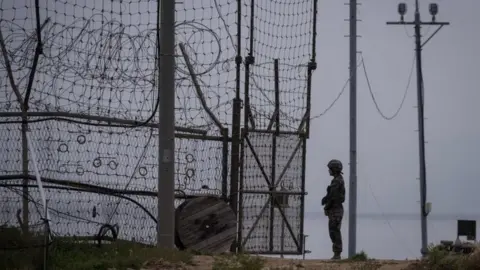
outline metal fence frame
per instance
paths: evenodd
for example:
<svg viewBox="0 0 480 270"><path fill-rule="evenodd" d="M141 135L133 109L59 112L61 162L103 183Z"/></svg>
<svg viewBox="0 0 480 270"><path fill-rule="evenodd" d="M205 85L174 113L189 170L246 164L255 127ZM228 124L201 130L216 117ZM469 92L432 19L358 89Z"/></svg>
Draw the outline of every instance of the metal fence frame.
<svg viewBox="0 0 480 270"><path fill-rule="evenodd" d="M243 59L241 46L243 37L241 23L238 24L237 35L236 78L236 97L233 101L231 160L230 201L231 206L237 214L238 222L237 240L231 251L244 253L273 255L288 254L288 252L273 250L271 241L269 250L257 251L244 250L244 246L248 238L243 236L242 227L244 215L242 195L247 194L268 194L272 202L271 211L275 208L274 203L282 214L282 218L296 243L297 250L289 255L301 255L308 252L305 248L304 221L304 213L305 189L306 143L310 133L311 94L312 76L317 67L316 58L316 47L318 0L312 0L313 15L311 28L312 32L312 44L310 61L306 63L307 69L306 109L301 122L296 132L280 131L278 113L273 114L268 130L259 130L252 127L250 104L250 67L255 64L255 58L253 54L253 39L250 39L250 53ZM302 161L302 188L301 192L294 192L276 191L275 182L269 183L271 189L263 192L243 190L244 173L243 160L245 147L248 143L248 132L267 133L273 133L272 150L272 160L274 164L276 158L275 137L281 134L298 135L301 141ZM282 210L275 194L300 195L301 199L300 236L294 236L291 227ZM275 59L275 72L276 76L275 85L275 102L276 112L279 111L278 63L279 59ZM253 36L254 23L253 19L255 7L255 0L251 0L250 13L251 18L249 27L251 36ZM242 1L238 0L237 13L238 22L242 22ZM241 89L242 63L244 68L244 100L241 99ZM271 130L273 123L277 123L276 130ZM270 228L270 239L272 241L273 227ZM242 112L244 117L242 122Z"/></svg>
<svg viewBox="0 0 480 270"><path fill-rule="evenodd" d="M235 97L233 101L231 131L227 128L219 126L220 137L207 135L204 131L180 127L176 127L176 138L218 141L223 142L222 161L222 197L229 202L238 219L238 230L237 241L232 247L232 251L240 251L248 253L271 254L281 254L276 250L251 252L243 249L243 237L241 229L243 221L243 209L242 194L254 194L255 192L242 189L243 177L243 170L242 161L244 153L244 149L248 143L248 132L255 132L274 133L273 140L280 134L287 133L279 129L278 118L274 119L277 124L277 129L273 131L269 130L256 130L250 128L249 121L251 115L249 106L250 102L249 84L250 66L254 64L254 56L250 54L243 58L241 45L243 41L242 30L242 0L237 0L237 55L235 59L236 69L236 84ZM33 62L25 97L23 98L16 87L10 70L12 90L17 94L17 99L21 107L21 112L0 112L0 118L18 117L22 128L22 167L23 173L19 175L6 175L0 176L0 180L23 179L23 222L28 223L28 196L29 188L34 187L28 182L35 180L35 176L29 174L29 165L27 135L29 118L34 117L51 118L52 121L63 121L62 118L91 120L104 122L106 126L111 125L132 125L139 124L134 121L107 117L93 116L87 116L79 114L59 112L28 112L28 102L34 79L36 67L42 50L42 42L39 30L38 34L38 42ZM284 192L276 191L271 182L271 190L259 193L268 194L273 202L278 206L279 202L274 195L281 193L293 195L300 195L302 202L300 235L295 237L298 249L294 254L304 254L304 236L303 225L305 186L305 168L306 142L309 137L310 127L311 93L311 84L312 74L316 67L316 18L318 6L318 0L312 0L313 17L312 32L312 49L307 71L307 109L297 132L287 132L291 135L298 135L301 142L302 160L303 165L302 176L302 192ZM117 196L123 196L128 192L97 187L87 186L80 187L63 181L63 185L66 189L73 188L88 192L95 192ZM62 181L57 179L42 179L47 183L52 182L58 185ZM288 230L292 233L291 225L282 213L282 215ZM143 192L143 196L157 196L157 192ZM185 199L190 197L183 194L176 194L176 199ZM148 123L144 126L159 128L157 123ZM271 159L275 162L276 151L274 146ZM7 53L1 36L3 55ZM246 82L242 88L241 81L243 75ZM248 27L253 31L253 19ZM57 188L46 184L45 188ZM254 0L252 0L252 10L254 7ZM195 83L195 78L193 74L192 79ZM276 100L276 107L280 106ZM242 112L244 116L244 121L242 121ZM242 90L244 94L242 101ZM41 27L39 23L37 27Z"/></svg>

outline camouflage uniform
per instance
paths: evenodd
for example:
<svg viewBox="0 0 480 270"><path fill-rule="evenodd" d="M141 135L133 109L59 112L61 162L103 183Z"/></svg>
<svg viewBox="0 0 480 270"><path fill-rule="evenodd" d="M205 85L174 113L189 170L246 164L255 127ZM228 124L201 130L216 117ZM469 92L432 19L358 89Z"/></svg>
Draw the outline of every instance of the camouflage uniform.
<svg viewBox="0 0 480 270"><path fill-rule="evenodd" d="M328 225L329 229L329 233L332 243L332 249L334 253L334 258L340 258L340 255L343 249L341 231L341 225L344 213L343 204L345 200L345 186L343 177L341 173L342 167L341 162L337 160L332 160L328 166L334 177L327 189L327 194L322 200L322 205L325 205L324 209L325 213L329 220Z"/></svg>

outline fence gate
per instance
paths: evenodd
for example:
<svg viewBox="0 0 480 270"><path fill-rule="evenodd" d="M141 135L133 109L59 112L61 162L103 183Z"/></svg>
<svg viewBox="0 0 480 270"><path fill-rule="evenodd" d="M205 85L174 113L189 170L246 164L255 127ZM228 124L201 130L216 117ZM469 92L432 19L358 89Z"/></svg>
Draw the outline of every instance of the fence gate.
<svg viewBox="0 0 480 270"><path fill-rule="evenodd" d="M306 141L308 137L310 123L312 74L316 67L316 21L318 0L268 1L247 1L247 10L241 12L246 19L239 17L240 25L237 35L239 44L237 48L237 102L243 96L241 109L234 107L232 121L232 164L231 168L232 184L232 205L238 208L238 231L236 248L245 253L299 255L303 254L304 233L305 165ZM237 140L240 136L240 163L237 167ZM238 205L236 201L236 178L239 167ZM236 129L241 126L243 130L238 138Z"/></svg>
<svg viewBox="0 0 480 270"><path fill-rule="evenodd" d="M269 254L303 254L303 228L305 185L305 167L306 137L301 133L273 131L268 130L251 130L243 132L241 176L240 183L239 213L240 217L239 228L240 249L246 253Z"/></svg>

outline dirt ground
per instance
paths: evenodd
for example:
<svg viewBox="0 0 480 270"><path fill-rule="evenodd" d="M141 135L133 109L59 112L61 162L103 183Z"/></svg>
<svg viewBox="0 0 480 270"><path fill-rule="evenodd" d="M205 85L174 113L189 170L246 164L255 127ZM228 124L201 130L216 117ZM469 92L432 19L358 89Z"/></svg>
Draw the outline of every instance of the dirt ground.
<svg viewBox="0 0 480 270"><path fill-rule="evenodd" d="M292 269L323 270L321 269L330 270L395 270L412 269L415 261L376 260L364 262L354 262L344 261L334 262L326 260L298 260L274 258L266 258L266 265L265 269L284 269L288 270ZM214 259L208 256L195 256L195 266L190 269L211 270Z"/></svg>

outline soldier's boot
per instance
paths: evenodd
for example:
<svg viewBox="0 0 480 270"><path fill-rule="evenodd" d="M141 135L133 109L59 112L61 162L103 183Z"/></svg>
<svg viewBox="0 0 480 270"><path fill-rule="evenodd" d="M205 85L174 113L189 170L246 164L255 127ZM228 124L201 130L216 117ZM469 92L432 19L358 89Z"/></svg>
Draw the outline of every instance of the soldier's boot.
<svg viewBox="0 0 480 270"><path fill-rule="evenodd" d="M341 253L339 252L335 252L333 258L332 256L331 260L340 260L341 258Z"/></svg>

